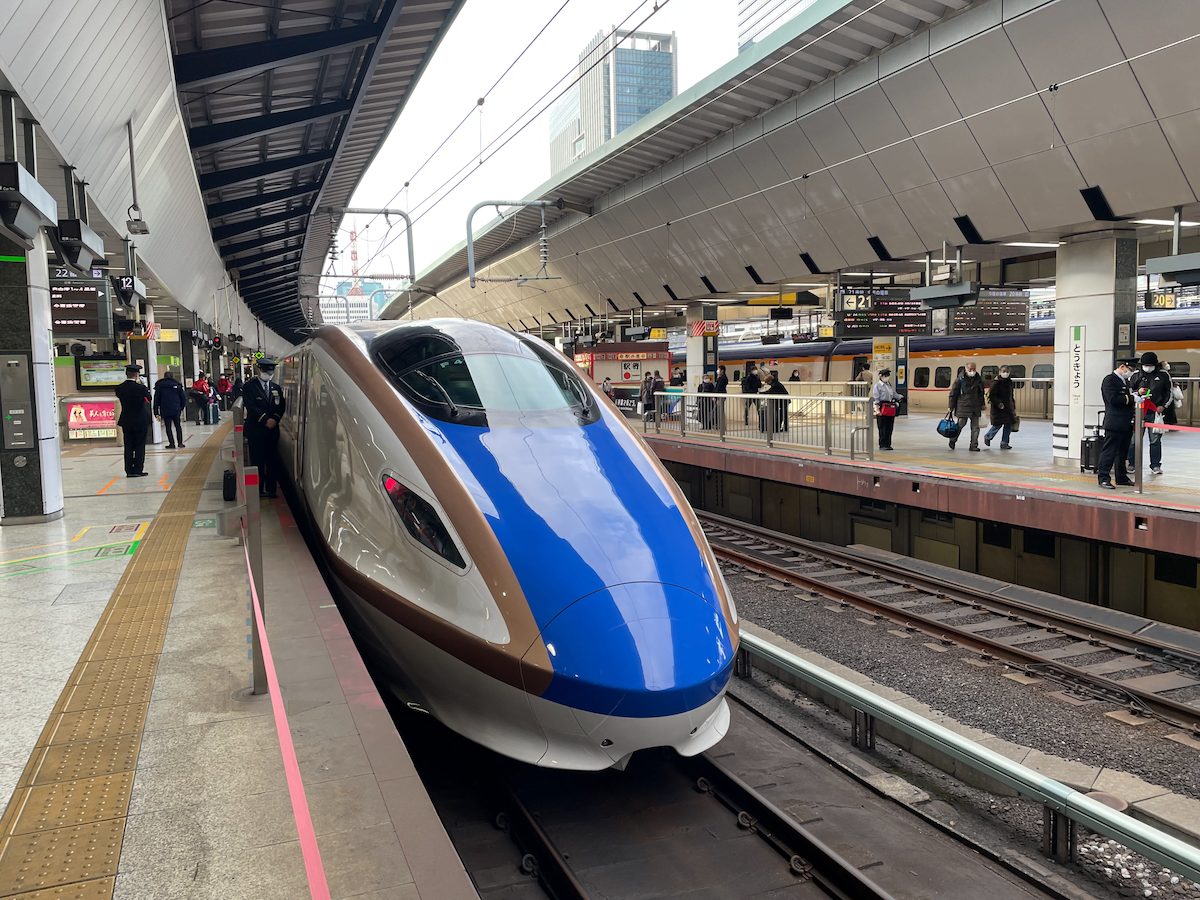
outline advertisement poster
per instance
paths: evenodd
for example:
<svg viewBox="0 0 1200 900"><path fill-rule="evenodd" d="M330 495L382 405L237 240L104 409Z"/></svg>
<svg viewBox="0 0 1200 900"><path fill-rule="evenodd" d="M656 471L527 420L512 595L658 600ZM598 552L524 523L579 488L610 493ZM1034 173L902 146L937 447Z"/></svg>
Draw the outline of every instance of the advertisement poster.
<svg viewBox="0 0 1200 900"><path fill-rule="evenodd" d="M78 362L79 380L79 388L91 388L114 387L125 380L125 360L91 360L80 358Z"/></svg>
<svg viewBox="0 0 1200 900"><path fill-rule="evenodd" d="M116 404L115 400L104 400L69 401L67 411L68 439L116 438Z"/></svg>

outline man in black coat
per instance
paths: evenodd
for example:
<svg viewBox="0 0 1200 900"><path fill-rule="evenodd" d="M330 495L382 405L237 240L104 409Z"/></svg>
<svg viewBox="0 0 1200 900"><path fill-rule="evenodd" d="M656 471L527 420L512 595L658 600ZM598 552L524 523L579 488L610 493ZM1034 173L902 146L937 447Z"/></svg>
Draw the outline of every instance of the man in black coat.
<svg viewBox="0 0 1200 900"><path fill-rule="evenodd" d="M281 388L271 380L277 364L274 360L263 358L258 363L258 377L248 382L243 389L243 401L245 413L244 429L249 446L250 463L259 469L259 497L276 498L278 425L286 409L286 402Z"/></svg>
<svg viewBox="0 0 1200 900"><path fill-rule="evenodd" d="M1153 406L1153 411L1148 406L1145 416L1147 423L1153 423L1157 420L1156 412L1166 412L1172 399L1172 384L1169 374L1161 367L1156 353L1150 351L1142 354L1139 369L1134 371L1128 382L1130 391L1135 397L1140 396L1147 397ZM1161 475L1162 443L1163 431L1158 429L1146 429L1149 439L1150 472L1155 475ZM1127 461L1127 467L1132 470L1135 460L1135 446L1131 440Z"/></svg>
<svg viewBox="0 0 1200 900"><path fill-rule="evenodd" d="M114 389L121 406L121 412L117 424L123 430L125 472L127 477L137 477L149 475L144 470L147 434L152 422L151 397L149 389L139 381L140 365L129 365L125 367L126 380Z"/></svg>
<svg viewBox="0 0 1200 900"><path fill-rule="evenodd" d="M729 380L726 371L726 367L722 365L718 366L717 375L715 382L715 392L723 394L727 392Z"/></svg>
<svg viewBox="0 0 1200 900"><path fill-rule="evenodd" d="M1138 359L1119 359L1116 369L1104 378L1101 385L1101 392L1105 408L1103 420L1105 435L1097 467L1098 482L1101 489L1116 490L1109 473L1116 466L1116 485L1133 486L1126 469L1125 462L1133 432L1135 411L1135 399L1129 388L1128 382Z"/></svg>
<svg viewBox="0 0 1200 900"><path fill-rule="evenodd" d="M739 383L742 395L757 395L762 387L762 382L757 372L756 365L752 362L747 365L746 371ZM758 406L757 400L745 400L744 405L744 424L749 424L750 412L752 406L757 412Z"/></svg>
<svg viewBox="0 0 1200 900"><path fill-rule="evenodd" d="M154 386L153 413L162 419L167 439L167 448L183 447L183 440L180 420L187 403L187 395L182 385L173 378L173 374L169 370Z"/></svg>
<svg viewBox="0 0 1200 900"><path fill-rule="evenodd" d="M970 425L970 451L979 451L979 419L985 404L984 387L982 378L977 372L976 362L972 361L966 365L965 370L956 381L950 392L948 414L956 415L960 436L968 421ZM949 442L949 447L954 450L957 438Z"/></svg>

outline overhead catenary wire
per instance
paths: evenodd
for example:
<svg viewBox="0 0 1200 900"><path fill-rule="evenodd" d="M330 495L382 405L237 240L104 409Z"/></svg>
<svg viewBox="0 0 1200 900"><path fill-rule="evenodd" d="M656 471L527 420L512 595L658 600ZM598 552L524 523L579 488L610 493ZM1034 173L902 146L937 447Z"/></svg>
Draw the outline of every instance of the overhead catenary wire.
<svg viewBox="0 0 1200 900"><path fill-rule="evenodd" d="M522 123L523 119L561 84L564 78L569 77L570 72L561 77L485 147L484 152L491 151L486 159L468 161L414 208L414 211L429 203L432 198L449 185L448 189L423 211L413 217L414 224L431 211L483 164L492 158L518 135L536 120L589 72L615 51L623 39L621 39L599 57L544 106ZM652 0L641 0L625 18L608 33L607 37L612 37L643 7ZM660 0L655 2L652 11L633 28L631 32L639 30L671 1ZM376 252L381 252L389 245L385 245ZM493 145L502 141L493 151ZM515 126L517 130L508 134Z"/></svg>

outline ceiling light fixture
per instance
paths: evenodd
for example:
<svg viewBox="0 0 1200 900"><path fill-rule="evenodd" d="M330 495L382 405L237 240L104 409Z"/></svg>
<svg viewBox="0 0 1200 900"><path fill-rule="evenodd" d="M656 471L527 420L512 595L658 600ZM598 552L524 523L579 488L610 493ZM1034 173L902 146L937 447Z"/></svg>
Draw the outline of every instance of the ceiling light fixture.
<svg viewBox="0 0 1200 900"><path fill-rule="evenodd" d="M1026 248L1056 248L1060 246L1062 242L1005 242L1003 246Z"/></svg>
<svg viewBox="0 0 1200 900"><path fill-rule="evenodd" d="M1139 220L1133 220L1133 224L1142 225L1149 225L1171 227L1175 224L1173 220L1157 219L1141 219ZM1200 222L1184 221L1180 222L1181 227L1200 227Z"/></svg>

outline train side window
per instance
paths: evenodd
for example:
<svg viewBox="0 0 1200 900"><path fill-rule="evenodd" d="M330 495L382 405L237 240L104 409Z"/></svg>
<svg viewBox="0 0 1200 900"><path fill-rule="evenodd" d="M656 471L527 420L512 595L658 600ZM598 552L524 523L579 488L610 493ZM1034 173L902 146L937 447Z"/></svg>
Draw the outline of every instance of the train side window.
<svg viewBox="0 0 1200 900"><path fill-rule="evenodd" d="M1034 364L1032 376L1035 380L1032 386L1035 390L1041 390L1049 387L1046 381L1038 381L1035 379L1052 379L1054 376L1054 368L1053 364Z"/></svg>
<svg viewBox="0 0 1200 900"><path fill-rule="evenodd" d="M914 388L927 388L929 384L930 370L928 367L918 367L915 371L914 380L913 384Z"/></svg>
<svg viewBox="0 0 1200 900"><path fill-rule="evenodd" d="M935 371L935 375L934 388L949 388L951 380L951 368L947 366L938 366Z"/></svg>
<svg viewBox="0 0 1200 900"><path fill-rule="evenodd" d="M1014 381L1026 378L1026 365L1010 365L1010 378L1014 380Z"/></svg>
<svg viewBox="0 0 1200 900"><path fill-rule="evenodd" d="M1154 579L1160 582L1178 585L1188 588L1197 588L1197 562L1192 558L1170 554L1163 554L1155 553L1154 558Z"/></svg>
<svg viewBox="0 0 1200 900"><path fill-rule="evenodd" d="M1051 558L1056 557L1056 536L1052 533L1030 529L1026 529L1023 534L1023 553Z"/></svg>
<svg viewBox="0 0 1200 900"><path fill-rule="evenodd" d="M999 367L994 365L986 365L981 367L980 371L983 379L984 387L990 387L998 377Z"/></svg>
<svg viewBox="0 0 1200 900"><path fill-rule="evenodd" d="M1190 378L1190 363L1183 361L1169 361L1170 369L1169 375L1173 378Z"/></svg>
<svg viewBox="0 0 1200 900"><path fill-rule="evenodd" d="M984 544L999 547L1006 549L1011 549L1011 534L1012 530L1011 525L991 522L984 522L982 530L982 540Z"/></svg>

